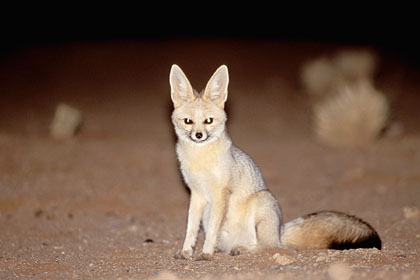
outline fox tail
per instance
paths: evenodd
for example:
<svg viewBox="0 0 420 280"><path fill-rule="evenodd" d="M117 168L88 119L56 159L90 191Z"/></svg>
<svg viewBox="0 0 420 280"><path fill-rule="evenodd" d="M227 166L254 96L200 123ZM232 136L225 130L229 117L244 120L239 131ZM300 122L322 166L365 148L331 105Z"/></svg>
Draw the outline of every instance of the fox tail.
<svg viewBox="0 0 420 280"><path fill-rule="evenodd" d="M337 249L341 250L359 248L374 248L381 249L381 240L374 228L364 221L354 216L339 212L333 211L320 211L303 216L284 224L282 227L281 241L284 247L296 249Z"/></svg>

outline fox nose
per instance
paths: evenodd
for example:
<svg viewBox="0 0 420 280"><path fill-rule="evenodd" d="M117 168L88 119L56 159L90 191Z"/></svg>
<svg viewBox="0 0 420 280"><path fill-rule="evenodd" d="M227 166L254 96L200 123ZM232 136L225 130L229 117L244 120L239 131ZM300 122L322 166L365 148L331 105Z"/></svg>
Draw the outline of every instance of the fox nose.
<svg viewBox="0 0 420 280"><path fill-rule="evenodd" d="M195 134L195 135L197 139L201 139L203 136L203 134L199 132Z"/></svg>

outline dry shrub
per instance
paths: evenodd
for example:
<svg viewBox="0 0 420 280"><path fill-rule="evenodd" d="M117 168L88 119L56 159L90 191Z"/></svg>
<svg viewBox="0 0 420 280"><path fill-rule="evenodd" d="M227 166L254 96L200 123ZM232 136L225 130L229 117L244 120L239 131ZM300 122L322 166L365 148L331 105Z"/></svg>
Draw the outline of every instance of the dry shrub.
<svg viewBox="0 0 420 280"><path fill-rule="evenodd" d="M329 57L324 56L308 62L303 66L301 77L304 88L313 101L314 131L319 140L329 145L345 147L358 147L370 144L378 137L386 125L388 117L388 103L385 95L374 87L374 78L377 66L378 56L370 50L342 50Z"/></svg>
<svg viewBox="0 0 420 280"><path fill-rule="evenodd" d="M307 93L314 96L323 97L327 97L334 94L336 90L346 84L349 84L363 80L373 81L374 76L377 68L378 57L373 51L367 50L341 50L330 56L322 56L305 63L302 69L301 76L302 83Z"/></svg>
<svg viewBox="0 0 420 280"><path fill-rule="evenodd" d="M359 147L367 145L371 143L377 138L381 131L386 125L388 113L388 104L384 95L380 92L374 89L370 83L366 82L362 82L350 85L345 85L337 90L337 94L314 106L314 129L317 137L322 141L333 146Z"/></svg>

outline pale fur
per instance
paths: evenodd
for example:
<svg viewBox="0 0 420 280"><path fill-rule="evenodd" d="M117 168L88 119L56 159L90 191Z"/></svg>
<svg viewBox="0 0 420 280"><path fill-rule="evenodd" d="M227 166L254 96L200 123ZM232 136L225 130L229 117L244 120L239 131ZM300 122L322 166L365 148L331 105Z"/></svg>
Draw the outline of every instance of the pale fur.
<svg viewBox="0 0 420 280"><path fill-rule="evenodd" d="M202 253L198 255L197 259L209 260L216 249L233 255L257 250L282 247L280 238L282 221L282 215L278 203L267 187L257 166L249 156L233 144L226 130L226 114L224 110L224 104L227 98L227 91L229 78L226 66L221 66L210 79L203 93L198 93L194 91L185 75L177 65L173 65L170 74L171 96L174 106L172 120L178 139L176 150L180 164L180 168L185 181L191 192L186 235L182 249L176 254L176 258L184 258L188 259L192 257L201 223L205 233L205 238ZM290 237L289 230L297 230L292 224L284 225L284 232ZM318 223L321 228L325 225Z"/></svg>

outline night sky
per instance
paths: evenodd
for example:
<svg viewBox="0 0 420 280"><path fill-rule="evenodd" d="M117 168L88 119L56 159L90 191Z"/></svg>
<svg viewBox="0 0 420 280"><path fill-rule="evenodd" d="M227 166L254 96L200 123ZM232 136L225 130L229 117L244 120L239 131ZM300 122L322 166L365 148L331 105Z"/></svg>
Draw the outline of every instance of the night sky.
<svg viewBox="0 0 420 280"><path fill-rule="evenodd" d="M354 2L335 7L308 7L304 4L296 11L283 6L269 7L254 7L252 2L246 7L225 8L220 2L211 9L186 5L182 7L160 3L153 6L144 6L139 2L137 7L115 6L109 5L71 6L64 5L51 7L47 5L30 7L25 6L12 9L4 9L0 27L2 39L0 50L3 57L19 49L40 45L57 44L72 42L123 40L157 40L187 38L233 38L259 40L270 40L326 42L374 46L397 55L406 60L416 63L420 61L418 36L420 24L418 18L414 13L417 9L399 6L395 7L374 6L368 7L367 3L360 6Z"/></svg>

